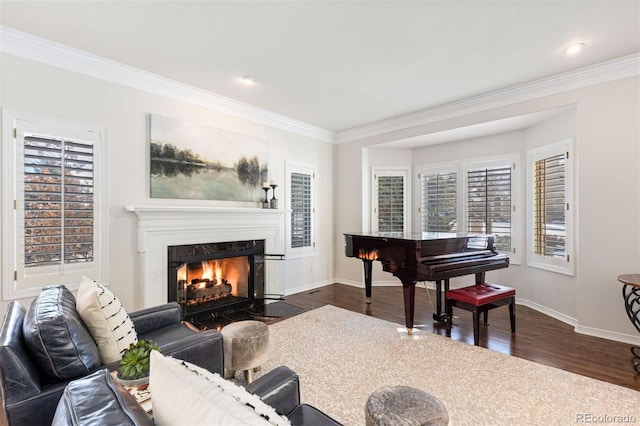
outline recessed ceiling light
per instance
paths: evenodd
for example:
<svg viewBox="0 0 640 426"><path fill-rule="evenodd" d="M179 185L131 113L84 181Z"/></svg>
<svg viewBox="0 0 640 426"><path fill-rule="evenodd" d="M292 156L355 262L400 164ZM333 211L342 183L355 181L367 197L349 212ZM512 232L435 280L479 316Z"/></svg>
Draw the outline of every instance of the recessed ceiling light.
<svg viewBox="0 0 640 426"><path fill-rule="evenodd" d="M247 75L241 77L241 81L245 84L250 85L255 84L255 82L256 82L254 77Z"/></svg>
<svg viewBox="0 0 640 426"><path fill-rule="evenodd" d="M585 47L585 43L577 43L571 46L567 49L567 53L571 55L574 55L578 53Z"/></svg>

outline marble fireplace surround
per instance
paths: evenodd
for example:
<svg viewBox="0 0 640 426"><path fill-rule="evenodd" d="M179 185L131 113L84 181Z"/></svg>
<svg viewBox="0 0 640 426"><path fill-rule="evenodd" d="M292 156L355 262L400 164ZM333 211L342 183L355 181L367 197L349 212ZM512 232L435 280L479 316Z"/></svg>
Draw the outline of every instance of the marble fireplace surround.
<svg viewBox="0 0 640 426"><path fill-rule="evenodd" d="M175 245L199 244L246 240L265 240L265 254L285 254L285 210L252 208L199 207L183 206L127 205L124 209L137 215L137 251L139 255L139 281L141 285L141 297L143 307L151 307L167 302L168 247ZM278 278L278 262L265 262L265 294L282 294L284 290Z"/></svg>

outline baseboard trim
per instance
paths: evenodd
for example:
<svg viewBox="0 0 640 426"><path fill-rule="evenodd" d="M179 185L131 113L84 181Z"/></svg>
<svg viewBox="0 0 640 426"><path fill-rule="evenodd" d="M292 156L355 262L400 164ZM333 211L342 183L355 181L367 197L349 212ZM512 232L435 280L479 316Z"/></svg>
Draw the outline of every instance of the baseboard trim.
<svg viewBox="0 0 640 426"><path fill-rule="evenodd" d="M320 281L321 282L310 283L290 288L285 289L284 295L287 296L307 291L333 284L336 282L331 280Z"/></svg>
<svg viewBox="0 0 640 426"><path fill-rule="evenodd" d="M578 333L614 341L625 343L636 346L640 346L640 337L630 335L623 333L619 333L595 328L586 326L577 325L574 330Z"/></svg>
<svg viewBox="0 0 640 426"><path fill-rule="evenodd" d="M577 319L564 314L529 300L528 299L516 298L516 304L523 305L570 325L574 327L574 331L577 333L619 342L636 345L640 345L640 340L638 337L622 333L585 326L580 325Z"/></svg>

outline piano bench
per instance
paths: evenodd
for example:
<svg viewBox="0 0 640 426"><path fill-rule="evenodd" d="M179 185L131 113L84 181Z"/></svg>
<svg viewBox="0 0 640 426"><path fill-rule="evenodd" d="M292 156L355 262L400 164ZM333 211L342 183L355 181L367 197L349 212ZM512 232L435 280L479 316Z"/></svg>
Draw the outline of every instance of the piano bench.
<svg viewBox="0 0 640 426"><path fill-rule="evenodd" d="M455 307L473 312L474 341L474 345L479 346L479 314L483 312L484 318L484 325L488 324L488 310L508 304L510 317L511 331L515 333L515 289L508 287L495 284L483 283L467 287L457 289L447 290L445 294L445 302L447 317L446 333L447 337L451 336L452 319L453 307Z"/></svg>

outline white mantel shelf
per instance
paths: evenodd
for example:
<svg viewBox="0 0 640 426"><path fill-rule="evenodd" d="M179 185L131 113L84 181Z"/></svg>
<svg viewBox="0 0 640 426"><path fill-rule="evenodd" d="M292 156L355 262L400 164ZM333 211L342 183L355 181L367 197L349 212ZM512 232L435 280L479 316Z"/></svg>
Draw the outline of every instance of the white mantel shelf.
<svg viewBox="0 0 640 426"><path fill-rule="evenodd" d="M145 308L167 302L167 250L169 246L249 240L265 240L265 249L267 253L285 253L285 222L287 210L281 209L270 209L230 207L172 206L148 205L127 205L124 209L137 215L137 247L140 263L140 281L142 285L142 300ZM282 292L275 278L277 274L268 266L264 292L276 294Z"/></svg>
<svg viewBox="0 0 640 426"><path fill-rule="evenodd" d="M235 212L248 213L252 212L271 213L275 214L284 212L286 210L280 209L246 208L244 207L219 207L197 206L173 206L151 205L126 205L125 210L133 212L145 214L164 213L177 213L184 212L188 213L193 212Z"/></svg>
<svg viewBox="0 0 640 426"><path fill-rule="evenodd" d="M189 218L193 218L199 215L207 216L212 215L224 215L233 214L250 215L254 214L265 215L282 215L288 210L278 209L247 208L237 207L217 207L195 206L173 206L139 205L126 205L125 210L136 214L139 218L151 220L156 219L161 219L166 216L172 217L184 215Z"/></svg>

